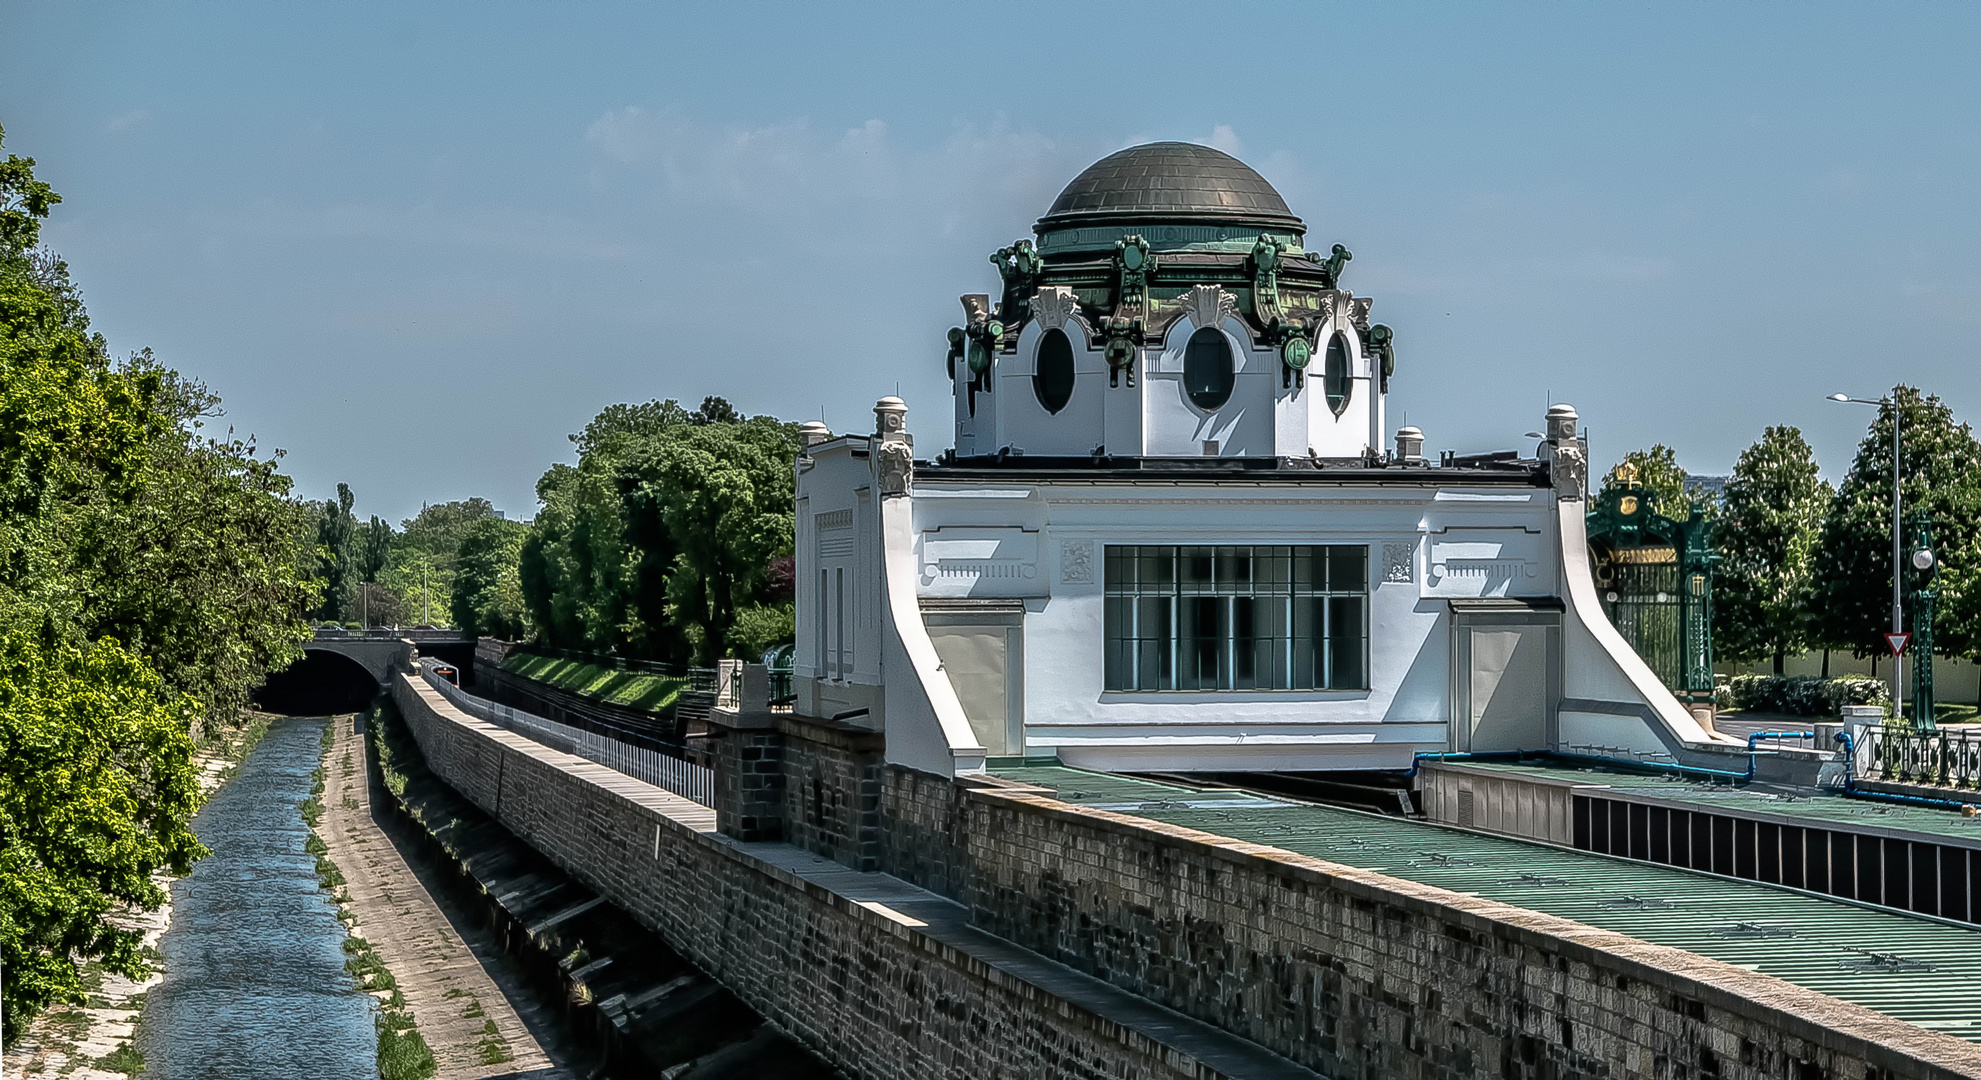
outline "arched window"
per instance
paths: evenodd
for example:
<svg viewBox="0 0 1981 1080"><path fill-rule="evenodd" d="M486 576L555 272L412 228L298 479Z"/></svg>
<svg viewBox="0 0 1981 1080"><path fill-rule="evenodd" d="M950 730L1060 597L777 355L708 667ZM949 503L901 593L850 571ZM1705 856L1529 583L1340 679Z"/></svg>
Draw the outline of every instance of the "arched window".
<svg viewBox="0 0 1981 1080"><path fill-rule="evenodd" d="M1346 410L1352 391L1352 380L1350 374L1350 353L1348 343L1340 332L1335 332L1330 338L1325 355L1323 373L1324 391L1328 407L1338 417Z"/></svg>
<svg viewBox="0 0 1981 1080"><path fill-rule="evenodd" d="M1196 330L1187 342L1184 361L1184 388L1191 401L1200 409L1213 411L1221 407L1230 397L1234 384L1234 359L1228 338L1218 329L1206 327Z"/></svg>
<svg viewBox="0 0 1981 1080"><path fill-rule="evenodd" d="M1075 370L1071 342L1062 330L1056 328L1045 331L1037 348L1034 382L1035 393L1041 405L1050 413L1057 413L1067 405L1075 386Z"/></svg>

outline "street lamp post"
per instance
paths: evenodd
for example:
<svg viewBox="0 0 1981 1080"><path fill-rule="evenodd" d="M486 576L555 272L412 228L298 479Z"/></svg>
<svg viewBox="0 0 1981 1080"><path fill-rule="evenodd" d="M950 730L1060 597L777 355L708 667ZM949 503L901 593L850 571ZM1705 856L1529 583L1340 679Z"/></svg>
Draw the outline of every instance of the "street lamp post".
<svg viewBox="0 0 1981 1080"><path fill-rule="evenodd" d="M1881 406L1888 403L1892 406L1894 426L1893 437L1893 463L1894 467L1892 528L1893 546L1892 575L1893 590L1892 609L1892 634L1903 633L1902 583L1903 579L1903 538L1901 520L1901 480L1899 387L1895 386L1889 399L1855 399L1841 393L1831 394L1828 400ZM1892 681L1893 711L1895 717L1901 715L1903 663L1902 655L1894 655Z"/></svg>

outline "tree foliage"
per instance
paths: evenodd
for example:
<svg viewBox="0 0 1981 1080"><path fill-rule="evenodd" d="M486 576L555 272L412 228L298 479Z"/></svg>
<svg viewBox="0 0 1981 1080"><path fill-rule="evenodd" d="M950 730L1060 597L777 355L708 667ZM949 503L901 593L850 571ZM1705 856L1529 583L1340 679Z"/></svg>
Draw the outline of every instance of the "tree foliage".
<svg viewBox="0 0 1981 1080"><path fill-rule="evenodd" d="M453 624L473 636L492 636L515 640L526 632L519 574L519 558L528 529L519 523L491 517L473 522L459 545L456 556L456 573L451 598Z"/></svg>
<svg viewBox="0 0 1981 1080"><path fill-rule="evenodd" d="M674 401L608 407L571 440L580 448L577 466L555 465L537 484L541 510L519 554L519 588L531 622L548 642L567 647L620 651L656 659L710 661L733 652L728 636L741 611L789 599L787 583L773 579L773 566L791 551L795 428L771 417L745 418L721 398L708 398L693 412ZM779 622L753 619L750 644Z"/></svg>
<svg viewBox="0 0 1981 1080"><path fill-rule="evenodd" d="M1619 466L1606 475L1598 497L1605 496L1624 485L1623 475L1634 476L1634 485L1647 500L1650 509L1665 516L1681 520L1686 519L1690 508L1685 489L1688 474L1676 461L1675 452L1660 442L1649 449L1628 452Z"/></svg>
<svg viewBox="0 0 1981 1080"><path fill-rule="evenodd" d="M211 438L203 429L219 412L215 396L144 354L112 364L61 259L37 248L39 221L59 199L33 176L33 161L10 156L0 170L0 966L0 1008L8 1041L51 1001L82 1001L78 963L93 958L135 978L143 974L136 938L104 922L117 905L155 906L163 899L149 875L161 867L183 872L200 851L189 822L199 799L191 747L204 724L231 716L268 671L292 661L308 631L302 615L313 603L309 511L289 498L289 480L247 440Z"/></svg>
<svg viewBox="0 0 1981 1080"><path fill-rule="evenodd" d="M136 980L147 975L138 932L116 928L104 918L122 904L155 909L165 897L150 875L161 867L182 875L204 851L189 827L200 798L187 723L197 703L170 695L147 664L111 640L92 644L46 643L16 631L0 640L0 966L5 966L4 1037L10 1043L36 1012L55 1001L82 1003L86 994L75 958L94 957L110 970Z"/></svg>
<svg viewBox="0 0 1981 1080"><path fill-rule="evenodd" d="M1743 662L1772 656L1779 675L1786 655L1807 648L1813 628L1811 607L1816 546L1834 491L1821 479L1813 452L1796 427L1771 426L1739 458L1725 488L1716 523L1715 538L1721 561L1715 578L1714 645L1717 656Z"/></svg>
<svg viewBox="0 0 1981 1080"><path fill-rule="evenodd" d="M376 515L362 522L354 511L356 497L348 485L339 483L337 498L316 504L317 578L324 597L315 615L331 622L360 623L370 626L394 626L406 622L447 624L454 609L452 598L458 552L467 535L480 522L498 517L487 499L475 498L427 505L397 530Z"/></svg>
<svg viewBox="0 0 1981 1080"><path fill-rule="evenodd" d="M1912 387L1900 386L1894 391L1901 427L1899 473L1905 517L1921 509L1935 519L1941 571L1935 586L1940 595L1934 626L1936 651L1949 655L1974 655L1981 642L1981 522L1981 448L1969 424L1956 422L1949 405ZM1818 541L1815 559L1817 639L1828 647L1853 649L1860 654L1884 652L1883 633L1890 630L1892 578L1893 401L1886 399L1862 441L1851 470L1837 489Z"/></svg>

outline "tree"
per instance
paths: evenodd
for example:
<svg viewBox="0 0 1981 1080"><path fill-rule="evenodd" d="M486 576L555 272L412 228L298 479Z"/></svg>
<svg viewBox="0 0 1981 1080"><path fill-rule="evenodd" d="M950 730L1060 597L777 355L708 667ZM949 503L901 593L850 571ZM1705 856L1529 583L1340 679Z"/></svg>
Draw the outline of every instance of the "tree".
<svg viewBox="0 0 1981 1080"><path fill-rule="evenodd" d="M164 898L149 876L161 867L183 874L201 851L188 826L199 799L191 748L203 722L232 712L265 671L295 656L316 594L306 572L313 554L312 511L288 498L289 481L247 441L207 438L201 426L218 412L218 399L142 354L113 365L60 258L37 248L39 221L60 199L33 178L33 161L10 156L0 168L0 1014L0 1041L12 1041L38 1010L55 1001L84 1001L78 964L93 959L135 979L145 974L137 937L105 920L119 905L154 909Z"/></svg>
<svg viewBox="0 0 1981 1080"><path fill-rule="evenodd" d="M1682 520L1688 516L1690 505L1685 493L1686 470L1677 464L1674 451L1661 443L1646 450L1628 452L1621 464L1605 476L1598 498L1605 496L1624 485L1618 474L1625 471L1634 474L1634 485L1644 493L1650 509L1665 516Z"/></svg>
<svg viewBox="0 0 1981 1080"><path fill-rule="evenodd" d="M471 525L458 550L451 612L455 626L473 636L492 636L514 640L523 636L525 627L519 569L522 547L529 530L519 523L488 517Z"/></svg>
<svg viewBox="0 0 1981 1080"><path fill-rule="evenodd" d="M337 487L337 497L317 505L316 543L318 550L318 564L315 577L321 584L321 601L315 613L319 618L332 621L344 620L356 595L357 586L363 579L355 571L360 560L356 541L359 527L352 510L356 498L350 487L340 482Z"/></svg>
<svg viewBox="0 0 1981 1080"><path fill-rule="evenodd" d="M1906 516L1922 509L1935 519L1940 570L1935 587L1940 595L1934 625L1936 651L1948 655L1972 655L1981 642L1976 609L1981 603L1981 474L1981 448L1969 424L1957 423L1949 406L1913 387L1899 386L1894 393L1902 417L1900 475ZM1814 571L1819 615L1815 636L1826 646L1875 655L1885 651L1882 634L1889 631L1892 589L1892 401L1886 400L1871 423L1851 469L1838 488L1818 541Z"/></svg>
<svg viewBox="0 0 1981 1080"><path fill-rule="evenodd" d="M425 505L416 517L404 521L379 579L405 600L407 615L426 623L447 623L452 608L451 597L456 571L456 556L463 538L478 521L495 518L495 510L487 499L471 498L464 500Z"/></svg>
<svg viewBox="0 0 1981 1080"><path fill-rule="evenodd" d="M139 932L114 927L105 917L122 905L156 909L165 897L150 875L162 868L183 876L205 851L189 827L200 797L187 723L196 703L172 698L146 664L113 642L44 644L18 632L0 640L0 840L0 965L4 965L4 1040L12 1042L36 1012L54 1002L84 1003L87 995L77 960L89 957L127 978L142 979L148 972Z"/></svg>
<svg viewBox="0 0 1981 1080"><path fill-rule="evenodd" d="M535 633L551 644L682 662L728 656L726 637L740 610L790 601L789 571L778 577L769 572L777 557L791 553L795 428L769 417L744 418L725 399L709 397L692 413L673 400L607 407L572 440L580 448L578 465L554 465L537 484L541 509L518 555L519 592ZM778 632L782 616L769 612L752 616L750 641Z"/></svg>
<svg viewBox="0 0 1981 1080"><path fill-rule="evenodd" d="M390 524L373 514L367 524L361 528L357 544L357 562L361 581L376 582L389 561L396 537Z"/></svg>
<svg viewBox="0 0 1981 1080"><path fill-rule="evenodd" d="M1725 488L1713 538L1722 560L1714 580L1714 646L1717 654L1733 661L1772 657L1776 674L1782 674L1786 655L1808 647L1813 627L1811 613L1814 559L1824 516L1835 493L1820 477L1813 452L1796 427L1769 426L1758 441L1742 453Z"/></svg>
<svg viewBox="0 0 1981 1080"><path fill-rule="evenodd" d="M75 617L85 638L114 638L144 657L172 690L190 695L200 706L194 735L206 724L230 722L268 674L298 660L310 630L303 614L316 600L309 570L314 555L296 542L310 512L290 498L291 480L278 470L279 453L262 458L252 442L203 436L203 419L218 415L218 399L202 385L158 366L146 352L131 365L157 387L151 406L167 423L148 446L135 495L126 503L94 500L72 518L72 558L68 572L81 608Z"/></svg>
<svg viewBox="0 0 1981 1080"><path fill-rule="evenodd" d="M728 655L727 636L739 609L754 601L766 582L766 568L774 557L790 552L794 538L794 465L797 443L793 427L766 416L743 422L690 425L653 442L624 466L624 487L631 505L664 521L677 552L666 581L670 618L695 641L698 658L706 664Z"/></svg>

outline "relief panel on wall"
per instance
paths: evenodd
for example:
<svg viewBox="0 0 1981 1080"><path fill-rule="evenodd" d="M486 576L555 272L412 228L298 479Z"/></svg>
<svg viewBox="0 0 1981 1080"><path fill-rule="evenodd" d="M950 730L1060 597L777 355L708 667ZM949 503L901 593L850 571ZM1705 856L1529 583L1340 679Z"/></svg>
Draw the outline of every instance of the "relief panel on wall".
<svg viewBox="0 0 1981 1080"><path fill-rule="evenodd" d="M1554 592L1552 576L1546 572L1540 534L1517 528L1459 528L1431 533L1421 596L1440 598L1550 595Z"/></svg>
<svg viewBox="0 0 1981 1080"><path fill-rule="evenodd" d="M1048 582L1038 567L1039 533L1016 527L942 527L922 533L918 539L918 595L927 598L1016 598L1048 596Z"/></svg>

